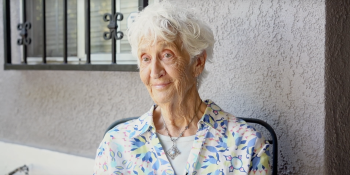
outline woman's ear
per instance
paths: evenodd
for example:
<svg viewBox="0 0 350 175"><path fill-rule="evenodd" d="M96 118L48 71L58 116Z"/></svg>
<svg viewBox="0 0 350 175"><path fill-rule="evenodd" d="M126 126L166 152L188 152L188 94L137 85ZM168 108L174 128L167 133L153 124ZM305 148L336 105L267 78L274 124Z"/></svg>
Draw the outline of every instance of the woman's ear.
<svg viewBox="0 0 350 175"><path fill-rule="evenodd" d="M195 58L194 65L193 64L194 68L194 73L195 77L198 77L202 72L205 66L207 55L206 51L204 50L203 49L202 53L196 56L198 58Z"/></svg>

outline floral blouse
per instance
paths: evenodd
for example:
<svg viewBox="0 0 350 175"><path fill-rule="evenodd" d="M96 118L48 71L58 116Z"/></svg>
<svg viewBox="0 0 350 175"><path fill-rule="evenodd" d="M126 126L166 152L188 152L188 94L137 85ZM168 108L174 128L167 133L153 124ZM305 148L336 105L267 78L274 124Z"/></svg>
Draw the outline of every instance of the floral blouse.
<svg viewBox="0 0 350 175"><path fill-rule="evenodd" d="M269 151L269 145L261 134L243 121L224 111L210 100L206 100L207 107L202 119L197 123L198 129L183 174L200 175L204 174L209 175L216 175L233 174L238 175L249 174L251 175L270 174ZM120 175L125 174L151 175L155 174L164 175L170 175L175 174L173 169L166 155L156 134L156 130L153 121L154 105L148 112L137 119L118 125L112 129L106 134L97 151L95 162L94 175L106 174L107 175Z"/></svg>

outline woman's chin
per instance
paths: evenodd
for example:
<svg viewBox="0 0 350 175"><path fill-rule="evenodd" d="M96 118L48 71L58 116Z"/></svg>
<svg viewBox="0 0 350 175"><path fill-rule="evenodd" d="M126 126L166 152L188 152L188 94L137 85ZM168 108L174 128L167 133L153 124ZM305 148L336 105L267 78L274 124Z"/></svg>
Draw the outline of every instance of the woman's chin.
<svg viewBox="0 0 350 175"><path fill-rule="evenodd" d="M174 96L168 93L154 93L152 96L153 101L157 103L158 104L167 103L171 102L174 98Z"/></svg>

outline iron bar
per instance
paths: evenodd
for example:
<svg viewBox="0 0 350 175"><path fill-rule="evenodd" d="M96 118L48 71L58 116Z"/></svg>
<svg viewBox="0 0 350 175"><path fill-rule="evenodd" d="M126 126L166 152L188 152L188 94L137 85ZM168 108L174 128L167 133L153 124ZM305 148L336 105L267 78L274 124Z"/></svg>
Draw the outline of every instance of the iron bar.
<svg viewBox="0 0 350 175"><path fill-rule="evenodd" d="M42 52L43 50L42 56L43 64L44 64L48 63L46 61L46 4L45 0L42 0L42 17L43 33L43 43L42 50L43 48Z"/></svg>
<svg viewBox="0 0 350 175"><path fill-rule="evenodd" d="M148 0L139 0L139 9L137 10L142 11L143 9L144 8L147 6L148 6Z"/></svg>
<svg viewBox="0 0 350 175"><path fill-rule="evenodd" d="M4 40L4 57L6 61L5 62L5 66L6 64L10 64L12 63L11 52L11 36L10 13L10 0L3 0L3 24L4 36L3 34Z"/></svg>
<svg viewBox="0 0 350 175"><path fill-rule="evenodd" d="M23 28L25 28L26 18L26 0L22 0L22 20ZM23 61L26 65L27 63L27 48L26 44L23 44L23 54L22 52Z"/></svg>
<svg viewBox="0 0 350 175"><path fill-rule="evenodd" d="M108 32L104 32L103 35L104 39L107 40L111 39L120 40L122 39L124 35L122 31L116 31L118 30L118 26L117 22L120 21L124 20L122 19L124 18L122 13L116 12L114 15L107 13L103 15L103 19L105 22L109 22L108 26L107 26L109 30Z"/></svg>
<svg viewBox="0 0 350 175"><path fill-rule="evenodd" d="M116 64L116 41L113 37L111 40L112 44L112 64ZM114 16L116 12L116 2L115 0L111 0L111 7L112 5L111 9L111 13L113 17Z"/></svg>
<svg viewBox="0 0 350 175"><path fill-rule="evenodd" d="M90 5L90 0L86 0L85 3L85 36L85 43L86 59L86 63L89 64L91 63L91 31L91 24Z"/></svg>
<svg viewBox="0 0 350 175"><path fill-rule="evenodd" d="M68 36L67 31L67 0L64 0L63 3L63 17L64 15L63 20L63 51L64 63L67 63L68 61L67 56L68 58L67 43L67 34Z"/></svg>

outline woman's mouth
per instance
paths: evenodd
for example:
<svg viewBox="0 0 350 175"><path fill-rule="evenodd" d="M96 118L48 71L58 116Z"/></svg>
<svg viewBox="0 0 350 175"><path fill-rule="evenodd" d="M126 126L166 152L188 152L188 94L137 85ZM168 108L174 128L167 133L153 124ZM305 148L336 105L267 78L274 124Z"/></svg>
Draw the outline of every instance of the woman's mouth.
<svg viewBox="0 0 350 175"><path fill-rule="evenodd" d="M160 83L152 84L152 87L156 89L163 89L167 87L170 83L170 82L166 83Z"/></svg>

